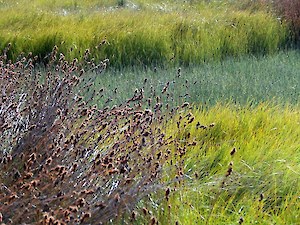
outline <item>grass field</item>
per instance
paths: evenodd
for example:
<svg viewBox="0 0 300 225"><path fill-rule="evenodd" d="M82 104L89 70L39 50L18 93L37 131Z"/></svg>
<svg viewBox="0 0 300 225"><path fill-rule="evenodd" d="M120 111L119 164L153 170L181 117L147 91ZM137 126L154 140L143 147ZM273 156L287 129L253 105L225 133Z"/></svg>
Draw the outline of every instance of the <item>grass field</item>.
<svg viewBox="0 0 300 225"><path fill-rule="evenodd" d="M0 0L0 103L0 137L4 140L0 144L0 222L15 224L97 224L101 222L113 224L299 224L300 124L300 54L298 49L289 49L291 32L288 22L277 16L267 1L215 1L107 0L65 1L27 0ZM2 50L11 42L10 50ZM49 60L51 66L43 67ZM18 57L22 51L25 58Z"/></svg>
<svg viewBox="0 0 300 225"><path fill-rule="evenodd" d="M289 51L271 56L259 57L248 56L241 58L233 58L217 62L184 68L180 68L180 75L178 78L178 67L163 69L156 69L152 66L145 70L138 68L134 70L130 69L115 70L111 69L100 75L91 74L87 76L96 81L90 92L94 89L98 90L104 88L103 97L97 96L93 103L97 103L100 107L108 105L120 104L132 96L135 90L143 87L146 94L151 97L154 89L159 94L168 81L170 84L169 89L170 98L165 100L172 106L180 105L184 101L203 104L208 106L212 106L219 102L230 102L242 105L252 104L253 106L265 101L280 104L297 104L299 101L300 85L299 68L300 70L299 52L295 51ZM112 100L105 104L108 98ZM163 94L161 98L167 98Z"/></svg>
<svg viewBox="0 0 300 225"><path fill-rule="evenodd" d="M169 1L165 2L157 1L144 2L140 1L129 2L122 7L118 7L117 1L54 1L50 3L46 1L36 0L28 4L24 1L2 1L0 8L1 13L0 26L0 48L4 47L8 42L12 42L12 49L8 57L15 59L20 52L31 52L42 60L56 44L69 59L76 57L81 58L88 47L98 63L100 59L109 58L113 67L154 65L159 66L171 64L180 65L198 64L206 61L223 59L229 56L237 56L247 54L262 54L275 53L281 48L285 47L288 35L287 26L274 16L263 10L257 10L253 12L249 10L239 10L229 4L221 3L196 1L184 4L180 1Z"/></svg>

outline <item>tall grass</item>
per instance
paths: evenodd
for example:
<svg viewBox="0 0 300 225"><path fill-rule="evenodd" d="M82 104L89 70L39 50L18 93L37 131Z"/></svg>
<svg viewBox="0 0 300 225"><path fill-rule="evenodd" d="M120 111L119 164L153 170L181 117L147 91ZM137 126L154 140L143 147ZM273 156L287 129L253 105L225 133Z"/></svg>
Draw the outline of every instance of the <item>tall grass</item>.
<svg viewBox="0 0 300 225"><path fill-rule="evenodd" d="M201 109L190 110L195 121L188 125L188 112L181 113L181 123L187 125L178 129L177 124L177 119L169 123L169 129L181 147L188 146L191 142L202 143L198 146L192 147L186 147L186 154L182 157L184 161L183 171L185 178L182 184L177 186L178 192L174 192L163 210L159 211L161 224L180 222L179 224L270 224L297 224L299 219L297 213L300 203L298 197L298 191L300 183L299 176L300 169L299 164L299 138L300 132L299 127L300 115L298 106L289 106L282 108L264 103L254 108L245 107L241 108L231 105L217 105L209 110ZM202 130L197 124L198 122L206 128Z"/></svg>
<svg viewBox="0 0 300 225"><path fill-rule="evenodd" d="M106 106L105 102L109 97L112 101L108 104L119 104L130 97L130 93L137 88L143 87L146 94L151 95L153 88L159 94L168 81L170 82L169 89L169 99L166 99L170 105L180 105L182 101L186 101L204 104L211 106L219 102L234 102L241 105L246 105L250 103L256 105L261 102L275 102L278 104L294 104L299 101L300 85L299 68L300 70L299 55L298 51L291 51L287 52L282 52L277 55L262 57L255 57L249 56L245 57L228 59L221 62L214 62L187 68L182 67L179 74L178 69L174 68L162 69L150 67L145 70L138 68L134 70L130 69L116 70L111 68L99 77L92 73L88 75L95 78L94 88L97 89L105 88L105 97L96 97L94 103L100 106Z"/></svg>
<svg viewBox="0 0 300 225"><path fill-rule="evenodd" d="M218 7L214 4L188 4L181 6L177 4L165 4L165 8L161 9L154 3L144 4L140 3L138 8L133 7L110 8L104 3L94 1L82 3L77 2L78 6L73 9L65 6L72 2L55 3L53 8L45 2L36 1L27 6L22 1L17 5L10 2L10 7L1 8L0 31L1 49L9 42L13 42L10 58L14 60L20 52L31 52L42 60L46 56L53 44L58 45L64 54L70 59L74 57L81 58L86 48L90 49L95 60L110 58L112 65L117 67L137 65L156 65L179 64L183 65L196 64L214 59L222 59L228 56L237 56L249 53L253 54L262 53L274 53L285 44L287 37L287 31L286 26L282 24L273 16L264 12L233 11L228 5L222 5Z"/></svg>
<svg viewBox="0 0 300 225"><path fill-rule="evenodd" d="M293 47L299 48L300 44L300 2L297 0L244 0L236 1L234 0L230 2L233 6L239 9L247 9L256 12L257 10L261 10L270 12L277 16L279 20L284 21L288 25L289 29L289 39L288 43Z"/></svg>

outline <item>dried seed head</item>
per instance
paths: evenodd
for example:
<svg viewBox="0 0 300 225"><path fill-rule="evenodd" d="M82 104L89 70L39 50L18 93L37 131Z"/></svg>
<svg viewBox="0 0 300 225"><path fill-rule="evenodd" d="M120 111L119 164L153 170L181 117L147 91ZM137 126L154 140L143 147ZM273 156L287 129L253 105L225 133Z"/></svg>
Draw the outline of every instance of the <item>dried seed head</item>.
<svg viewBox="0 0 300 225"><path fill-rule="evenodd" d="M145 216L148 215L149 211L147 208L143 207L142 209L143 213Z"/></svg>
<svg viewBox="0 0 300 225"><path fill-rule="evenodd" d="M81 198L77 200L76 205L80 207L83 207L86 203L85 199L83 198Z"/></svg>
<svg viewBox="0 0 300 225"><path fill-rule="evenodd" d="M154 217L152 217L150 221L149 225L153 225L157 224L157 219Z"/></svg>
<svg viewBox="0 0 300 225"><path fill-rule="evenodd" d="M50 156L46 161L46 165L51 165L52 159Z"/></svg>
<svg viewBox="0 0 300 225"><path fill-rule="evenodd" d="M136 220L137 213L134 211L132 211L131 215L131 219L134 220Z"/></svg>
<svg viewBox="0 0 300 225"><path fill-rule="evenodd" d="M262 192L260 195L259 201L262 201L264 198L264 196Z"/></svg>
<svg viewBox="0 0 300 225"><path fill-rule="evenodd" d="M242 224L244 222L244 218L241 216L239 219L239 224Z"/></svg>
<svg viewBox="0 0 300 225"><path fill-rule="evenodd" d="M165 194L167 201L169 200L170 190L170 188L167 188L165 192Z"/></svg>
<svg viewBox="0 0 300 225"><path fill-rule="evenodd" d="M189 104L188 102L184 102L181 106L181 108L184 108L190 105Z"/></svg>
<svg viewBox="0 0 300 225"><path fill-rule="evenodd" d="M237 151L235 147L231 150L230 155L233 156Z"/></svg>
<svg viewBox="0 0 300 225"><path fill-rule="evenodd" d="M195 117L191 117L188 122L188 124L192 123L194 121Z"/></svg>
<svg viewBox="0 0 300 225"><path fill-rule="evenodd" d="M82 224L86 219L91 218L91 213L89 212L85 213L84 214L81 218L80 221Z"/></svg>
<svg viewBox="0 0 300 225"><path fill-rule="evenodd" d="M215 123L212 123L208 126L210 127L214 127L215 125Z"/></svg>
<svg viewBox="0 0 300 225"><path fill-rule="evenodd" d="M16 180L21 177L21 176L20 172L16 169L14 167L14 173L13 178Z"/></svg>
<svg viewBox="0 0 300 225"><path fill-rule="evenodd" d="M78 207L76 206L69 206L68 208L70 212L77 213L78 211Z"/></svg>
<svg viewBox="0 0 300 225"><path fill-rule="evenodd" d="M232 174L233 170L233 168L231 167L229 167L226 173L226 177L230 176Z"/></svg>

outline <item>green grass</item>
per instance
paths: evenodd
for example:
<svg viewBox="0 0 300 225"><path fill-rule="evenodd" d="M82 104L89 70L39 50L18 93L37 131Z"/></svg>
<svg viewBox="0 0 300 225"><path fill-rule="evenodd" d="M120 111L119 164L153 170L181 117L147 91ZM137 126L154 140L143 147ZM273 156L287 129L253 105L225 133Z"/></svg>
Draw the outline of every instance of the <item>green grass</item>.
<svg viewBox="0 0 300 225"><path fill-rule="evenodd" d="M156 74L151 67L145 70L137 69L136 70L128 69L119 70L115 71L111 69L100 75L90 74L86 77L92 77L95 81L94 89L98 90L105 88L104 97L96 97L94 103L97 103L101 108L104 104L108 97L112 99L110 105L119 104L132 97L135 90L144 87L145 95L151 97L151 87L158 95L169 80L170 84L168 90L170 98L166 100L166 94L161 95L169 104L178 105L185 101L209 105L213 105L219 102L231 102L243 105L251 104L256 105L260 102L269 101L280 104L294 104L299 102L300 94L300 82L299 71L300 69L299 52L293 51L283 52L277 55L262 57L254 57L232 58L224 61L205 64L188 68L181 68L181 77L177 78L177 69L173 68L163 69L157 69ZM143 83L147 77L147 83ZM171 97L174 99L173 103Z"/></svg>
<svg viewBox="0 0 300 225"><path fill-rule="evenodd" d="M203 224L237 224L241 216L244 220L244 224L296 224L299 220L298 212L300 205L298 192L300 185L299 175L300 171L299 162L300 156L299 139L300 131L299 127L300 113L298 106L288 106L284 108L264 103L253 108L219 104L208 110L202 109L191 110L195 118L195 122L189 124L184 128L177 129L175 121L169 123L168 131L184 146L193 141L198 141L198 145L194 147L187 147L187 154L183 157L184 165L185 180L177 187L178 191L174 193L166 205L164 210L159 210L159 217L162 224L179 222L179 224ZM195 128L198 121L204 125L215 123L214 127L209 127L205 130ZM231 162L233 162L233 171L229 176L225 176ZM238 150L232 157L230 153L234 147ZM167 204L171 205L170 214L168 211ZM190 132L190 139L185 135ZM183 118L182 123L188 120ZM194 177L196 172L199 178ZM184 117L186 113L181 113Z"/></svg>
<svg viewBox="0 0 300 225"><path fill-rule="evenodd" d="M96 61L108 57L114 67L120 67L138 65L156 65L160 66L172 64L179 65L199 64L205 61L224 59L229 56L237 56L247 54L262 54L273 53L285 45L287 38L287 27L279 22L276 17L262 10L253 12L245 10L237 10L225 1L221 4L198 2L184 4L180 1L163 2L159 1L133 1L122 7L117 7L117 1L48 1L34 0L29 4L25 1L0 1L0 8L1 15L0 22L0 49L10 42L14 45L8 56L14 60L20 52L31 52L35 55L39 55L41 59L46 56L54 45L58 45L61 51L70 59L76 57L81 58L85 49L90 48L92 54ZM99 45L103 40L107 40L109 44Z"/></svg>

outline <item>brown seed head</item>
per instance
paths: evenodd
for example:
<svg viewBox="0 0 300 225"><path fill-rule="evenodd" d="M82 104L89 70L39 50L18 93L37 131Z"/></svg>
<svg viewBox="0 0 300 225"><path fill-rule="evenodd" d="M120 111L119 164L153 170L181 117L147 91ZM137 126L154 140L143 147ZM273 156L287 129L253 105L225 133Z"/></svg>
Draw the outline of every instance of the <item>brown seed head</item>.
<svg viewBox="0 0 300 225"><path fill-rule="evenodd" d="M188 102L184 102L181 106L181 108L184 108L190 105L189 104Z"/></svg>
<svg viewBox="0 0 300 225"><path fill-rule="evenodd" d="M76 205L80 207L83 207L86 203L85 199L83 198L81 198L77 200Z"/></svg>
<svg viewBox="0 0 300 225"><path fill-rule="evenodd" d="M84 214L81 218L80 221L82 224L86 219L91 218L91 213L89 212L85 213Z"/></svg>
<svg viewBox="0 0 300 225"><path fill-rule="evenodd" d="M152 217L150 221L149 225L153 225L157 224L157 219L154 217Z"/></svg>
<svg viewBox="0 0 300 225"><path fill-rule="evenodd" d="M244 222L244 218L241 216L239 219L239 224L242 224Z"/></svg>
<svg viewBox="0 0 300 225"><path fill-rule="evenodd" d="M134 211L132 211L131 215L131 219L134 220L136 220L137 213Z"/></svg>
<svg viewBox="0 0 300 225"><path fill-rule="evenodd" d="M167 200L169 200L170 190L170 188L167 188L165 194Z"/></svg>
<svg viewBox="0 0 300 225"><path fill-rule="evenodd" d="M231 150L230 155L233 156L237 151L235 147Z"/></svg>
<svg viewBox="0 0 300 225"><path fill-rule="evenodd" d="M146 216L149 212L147 208L143 207L142 210L144 215Z"/></svg>
<svg viewBox="0 0 300 225"><path fill-rule="evenodd" d="M262 194L261 192L259 201L262 201L264 198L263 192Z"/></svg>

